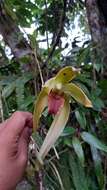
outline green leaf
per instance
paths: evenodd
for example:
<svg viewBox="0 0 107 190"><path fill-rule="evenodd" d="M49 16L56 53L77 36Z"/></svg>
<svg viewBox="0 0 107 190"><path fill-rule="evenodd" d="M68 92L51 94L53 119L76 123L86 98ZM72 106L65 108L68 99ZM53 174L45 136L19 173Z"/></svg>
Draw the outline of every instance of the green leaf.
<svg viewBox="0 0 107 190"><path fill-rule="evenodd" d="M21 106L22 109L27 111L29 105L33 103L35 99L35 96L29 96L25 98Z"/></svg>
<svg viewBox="0 0 107 190"><path fill-rule="evenodd" d="M86 175L84 171L84 169L81 165L79 161L79 160L76 159L74 155L70 154L69 155L69 163L72 174L72 179L76 190L86 190L90 189L88 188L89 184L88 186L88 181Z"/></svg>
<svg viewBox="0 0 107 190"><path fill-rule="evenodd" d="M93 65L95 66L94 67L97 72L99 72L101 68L101 64L97 63Z"/></svg>
<svg viewBox="0 0 107 190"><path fill-rule="evenodd" d="M104 177L102 165L101 161L101 157L99 151L93 146L91 146L92 157L94 162L95 171L99 186L100 189L103 189L104 187Z"/></svg>
<svg viewBox="0 0 107 190"><path fill-rule="evenodd" d="M6 98L8 98L13 92L15 88L15 82L14 82L10 84L5 87L4 88L2 91L2 96Z"/></svg>
<svg viewBox="0 0 107 190"><path fill-rule="evenodd" d="M64 138L64 145L67 145L68 147L72 147L72 142L71 138Z"/></svg>
<svg viewBox="0 0 107 190"><path fill-rule="evenodd" d="M81 127L81 128L85 129L86 126L86 122L85 113L79 110L76 110L75 113L76 118Z"/></svg>
<svg viewBox="0 0 107 190"><path fill-rule="evenodd" d="M100 150L107 152L107 145L106 145L98 139L96 139L98 138L93 135L87 132L83 132L81 135L82 139L86 142L92 146L93 146Z"/></svg>
<svg viewBox="0 0 107 190"><path fill-rule="evenodd" d="M23 110L23 107L22 106L24 102L24 84L19 80L17 80L16 83L16 96L17 106L19 110Z"/></svg>
<svg viewBox="0 0 107 190"><path fill-rule="evenodd" d="M83 151L82 146L78 138L77 137L73 137L72 142L73 147L79 159L81 164L84 165L84 160L85 160L84 156L84 152Z"/></svg>
<svg viewBox="0 0 107 190"><path fill-rule="evenodd" d="M99 81L99 85L102 91L102 94L105 98L107 95L107 80L105 79L103 79Z"/></svg>
<svg viewBox="0 0 107 190"><path fill-rule="evenodd" d="M93 98L92 96L93 109L97 111L101 111L102 108L104 108L104 102L99 98L95 96Z"/></svg>
<svg viewBox="0 0 107 190"><path fill-rule="evenodd" d="M68 166L67 168L68 164L68 156L69 156L67 152L64 153L66 154L62 154L64 155L60 157L60 162L58 163L59 165L59 170L61 177L63 180L64 189L67 190L71 190L71 188L73 185L71 179L71 174L69 168Z"/></svg>
<svg viewBox="0 0 107 190"><path fill-rule="evenodd" d="M73 135L75 133L75 129L72 127L66 127L63 132L61 136L63 137Z"/></svg>

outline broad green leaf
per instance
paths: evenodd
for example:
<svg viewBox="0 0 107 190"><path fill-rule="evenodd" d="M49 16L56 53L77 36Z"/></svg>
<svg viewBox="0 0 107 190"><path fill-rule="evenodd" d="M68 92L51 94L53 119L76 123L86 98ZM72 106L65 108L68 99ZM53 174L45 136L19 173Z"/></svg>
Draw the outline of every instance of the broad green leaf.
<svg viewBox="0 0 107 190"><path fill-rule="evenodd" d="M99 72L101 68L101 64L97 63L93 65L97 72Z"/></svg>
<svg viewBox="0 0 107 190"><path fill-rule="evenodd" d="M72 142L73 147L79 159L81 164L84 165L84 159L85 161L83 149L81 144L78 138L77 137L73 137Z"/></svg>
<svg viewBox="0 0 107 190"><path fill-rule="evenodd" d="M43 111L46 107L48 103L48 101L47 90L46 92L47 88L45 86L40 93L35 104L34 112L33 117L33 129L36 130L38 128L39 120Z"/></svg>
<svg viewBox="0 0 107 190"><path fill-rule="evenodd" d="M69 102L70 101L66 100L65 101L63 108L61 108L61 109L55 117L49 130L43 143L42 147L40 148L39 157L41 157L43 160L47 154L52 146L53 146L58 138L61 134L68 120L69 115L70 111L70 107Z"/></svg>
<svg viewBox="0 0 107 190"><path fill-rule="evenodd" d="M107 152L107 145L106 145L98 139L96 139L98 138L93 135L87 132L83 132L81 135L82 139L86 142L92 146L93 146L100 150Z"/></svg>
<svg viewBox="0 0 107 190"><path fill-rule="evenodd" d="M103 79L99 81L99 85L102 91L103 98L104 97L106 97L107 95L107 79Z"/></svg>
<svg viewBox="0 0 107 190"><path fill-rule="evenodd" d="M63 178L63 183L65 190L74 190L70 188L73 186L71 179L71 174L69 168L68 166L67 168L68 164L68 156L69 156L68 152L66 152L63 154L64 155L60 157L60 161L61 162L57 163L59 167L59 172L61 176L62 180Z"/></svg>
<svg viewBox="0 0 107 190"><path fill-rule="evenodd" d="M71 127L66 127L61 135L63 137L73 135L75 133L75 129L74 128L70 126Z"/></svg>
<svg viewBox="0 0 107 190"><path fill-rule="evenodd" d="M76 101L82 104L87 107L92 107L92 103L91 102L82 90L76 85L72 83L68 84L66 84L64 88L64 90L66 93L71 95Z"/></svg>
<svg viewBox="0 0 107 190"><path fill-rule="evenodd" d="M72 141L71 137L69 138L64 138L64 145L67 145L68 147L72 147Z"/></svg>
<svg viewBox="0 0 107 190"><path fill-rule="evenodd" d="M103 107L104 109L104 103L100 98L96 96L92 96L93 108L93 109L97 111L101 111L102 109Z"/></svg>
<svg viewBox="0 0 107 190"><path fill-rule="evenodd" d="M85 113L80 110L76 110L75 113L76 118L81 127L81 128L85 129L86 126L86 122Z"/></svg>
<svg viewBox="0 0 107 190"><path fill-rule="evenodd" d="M103 189L104 187L104 177L102 165L101 157L99 151L93 146L91 146L92 157L94 162L95 171L99 186L100 189Z"/></svg>
<svg viewBox="0 0 107 190"><path fill-rule="evenodd" d="M81 165L79 161L79 159L78 161L75 157L75 154L74 156L71 152L71 154L69 154L69 161L70 169L72 173L72 179L76 190L89 190L88 185L88 181L86 175L84 171L84 169Z"/></svg>

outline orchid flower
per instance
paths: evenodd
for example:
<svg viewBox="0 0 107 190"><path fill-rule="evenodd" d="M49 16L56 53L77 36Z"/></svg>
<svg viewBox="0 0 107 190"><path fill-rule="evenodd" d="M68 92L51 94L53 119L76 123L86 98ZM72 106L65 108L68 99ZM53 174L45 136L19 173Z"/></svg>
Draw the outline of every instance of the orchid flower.
<svg viewBox="0 0 107 190"><path fill-rule="evenodd" d="M37 130L39 126L39 121L42 113L47 106L48 108L48 112L54 115L54 119L47 134L38 154L38 157L42 160L44 159L47 154L58 138L61 134L68 120L70 112L70 99L71 97L78 102L86 107L92 107L92 103L91 102L82 90L78 86L73 83L69 82L73 79L79 74L80 70L70 66L67 66L60 70L56 75L56 76L48 80L44 85L38 97L36 102L34 111L33 124L34 130Z"/></svg>

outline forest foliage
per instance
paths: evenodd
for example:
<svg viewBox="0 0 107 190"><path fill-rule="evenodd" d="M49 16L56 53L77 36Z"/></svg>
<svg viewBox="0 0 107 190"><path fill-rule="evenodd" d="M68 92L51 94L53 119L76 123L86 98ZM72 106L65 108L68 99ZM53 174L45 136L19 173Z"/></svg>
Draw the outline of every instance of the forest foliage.
<svg viewBox="0 0 107 190"><path fill-rule="evenodd" d="M101 48L93 42L92 34L90 30L85 2L82 0L27 0L20 1L16 0L7 0L3 1L0 1L0 55L0 122L1 122L10 116L15 110L29 111L33 113L34 107L34 103L41 89L43 82L56 75L57 72L62 68L66 66L71 66L81 69L81 74L76 77L73 82L82 88L85 93L92 102L93 108L86 108L72 99L71 110L69 120L62 134L50 151L44 162L44 166L42 171L42 177L37 180L36 176L34 176L33 165L36 159L33 146L30 146L29 157L29 165L25 177L28 189L38 189L41 180L43 184L43 189L56 190L106 190L107 158L107 90L107 77L106 66L101 54ZM53 119L46 109L42 114L39 131L33 134L33 143L39 149L51 124Z"/></svg>

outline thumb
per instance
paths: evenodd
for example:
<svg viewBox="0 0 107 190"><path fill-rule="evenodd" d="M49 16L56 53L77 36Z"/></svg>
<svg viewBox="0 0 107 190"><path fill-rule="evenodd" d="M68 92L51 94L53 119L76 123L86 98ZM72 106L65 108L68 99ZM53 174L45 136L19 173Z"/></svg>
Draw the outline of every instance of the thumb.
<svg viewBox="0 0 107 190"><path fill-rule="evenodd" d="M12 115L10 119L9 118L6 126L5 127L5 131L6 129L8 133L12 135L10 136L18 136L20 137L24 129L27 125L30 129L30 126L32 129L32 114L28 112L22 112L18 111L16 112Z"/></svg>
<svg viewBox="0 0 107 190"><path fill-rule="evenodd" d="M31 133L32 133L32 129L28 127L26 127L23 131L19 140L19 145L18 150L19 148L18 152L19 150L19 155L21 159L25 158L27 160L28 151L28 147L30 139Z"/></svg>

